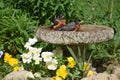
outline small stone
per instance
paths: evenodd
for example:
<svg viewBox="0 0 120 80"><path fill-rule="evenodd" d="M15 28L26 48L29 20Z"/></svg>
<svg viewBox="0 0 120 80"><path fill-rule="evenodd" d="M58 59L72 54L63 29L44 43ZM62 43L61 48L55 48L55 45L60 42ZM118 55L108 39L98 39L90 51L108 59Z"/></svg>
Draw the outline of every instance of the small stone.
<svg viewBox="0 0 120 80"><path fill-rule="evenodd" d="M6 75L3 79L4 80L31 80L29 77L30 72L28 71L22 70L24 71L20 71L12 72Z"/></svg>
<svg viewBox="0 0 120 80"><path fill-rule="evenodd" d="M105 72L103 73L99 73L95 75L81 79L82 80L118 80L116 75L114 74L109 74Z"/></svg>
<svg viewBox="0 0 120 80"><path fill-rule="evenodd" d="M115 74L119 80L120 80L120 66L114 66L113 74Z"/></svg>

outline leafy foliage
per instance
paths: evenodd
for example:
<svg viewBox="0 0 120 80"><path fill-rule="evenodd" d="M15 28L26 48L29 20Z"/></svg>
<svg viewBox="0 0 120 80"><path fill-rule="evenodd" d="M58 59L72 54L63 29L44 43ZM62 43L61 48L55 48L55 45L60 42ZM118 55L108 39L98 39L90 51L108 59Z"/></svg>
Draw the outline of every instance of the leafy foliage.
<svg viewBox="0 0 120 80"><path fill-rule="evenodd" d="M42 25L46 25L44 24L49 25L50 25L53 20L57 15L62 13L63 14L67 17L66 18L72 19L73 17L73 13L75 12L74 5L73 7L75 0L65 0L67 1L61 0L56 0L58 1L54 0L25 0L27 1L23 0L21 0L15 1L17 0L12 0L11 2L7 0L7 2L11 3L14 7L14 8L21 9L24 11L25 11L31 14L34 18L34 19L39 20L39 24ZM6 3L5 0L4 2Z"/></svg>
<svg viewBox="0 0 120 80"><path fill-rule="evenodd" d="M1 29L0 34L0 49L5 51L10 52L14 54L16 54L18 51L18 53L22 53L23 47L23 46L25 42L29 37L34 35L34 29L36 28L37 22L31 19L28 14L24 13L23 12L19 10L13 9L10 7L8 9L8 7L4 9L1 9L0 12L0 31Z"/></svg>
<svg viewBox="0 0 120 80"><path fill-rule="evenodd" d="M55 17L59 14L64 14L66 19L69 21L67 22L71 21L76 18L79 18L84 21L85 24L90 24L105 25L113 28L115 32L115 35L112 41L111 39L110 41L98 44L89 44L89 45L86 52L88 53L88 57L92 52L94 54L92 58L95 59L105 59L116 60L120 61L120 23L120 11L119 6L120 0L75 0L1 0L0 5L0 40L1 38L0 45L0 49L14 53L18 52L22 52L22 48L24 43L28 38L28 37L33 35L33 31L37 25L37 22L39 22L39 25L51 25ZM48 48L44 50L47 50L51 48L47 47L45 47ZM27 14L28 12L30 15L30 16ZM6 6L10 6L9 8Z"/></svg>
<svg viewBox="0 0 120 80"><path fill-rule="evenodd" d="M120 2L119 0L110 0L98 1L94 0L82 1L84 3L79 3L79 0L75 1L79 4L78 11L82 11L77 13L79 14L78 15L80 14L85 23L91 24L104 25L108 26L113 28L115 32L115 35L112 41L111 39L110 41L98 44L89 44L89 47L87 49L88 56L90 56L88 55L92 53L94 54L92 58L94 59L98 59L105 60L103 59L115 60L111 63L114 63L114 61L119 60L120 60L119 57L120 57L119 55L120 37L119 39L120 30L119 25L120 27L119 21L120 23L120 15L119 17L120 12L118 7L118 3Z"/></svg>

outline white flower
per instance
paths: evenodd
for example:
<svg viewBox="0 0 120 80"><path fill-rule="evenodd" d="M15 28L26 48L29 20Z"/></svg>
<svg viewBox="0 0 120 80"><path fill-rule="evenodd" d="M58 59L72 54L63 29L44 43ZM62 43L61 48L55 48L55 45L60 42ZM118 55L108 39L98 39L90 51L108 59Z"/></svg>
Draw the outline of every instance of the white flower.
<svg viewBox="0 0 120 80"><path fill-rule="evenodd" d="M34 55L39 56L40 56L40 51L41 53L42 48L36 48L33 53Z"/></svg>
<svg viewBox="0 0 120 80"><path fill-rule="evenodd" d="M41 73L37 72L33 74L35 75L33 76L40 78L41 77Z"/></svg>
<svg viewBox="0 0 120 80"><path fill-rule="evenodd" d="M24 63L30 63L32 58L32 54L25 54L27 53L21 55L22 57L23 64Z"/></svg>
<svg viewBox="0 0 120 80"><path fill-rule="evenodd" d="M3 53L3 51L0 51L0 59L2 57Z"/></svg>
<svg viewBox="0 0 120 80"><path fill-rule="evenodd" d="M42 58L34 56L33 59L35 62L35 64L39 64L40 62L41 60L42 62Z"/></svg>
<svg viewBox="0 0 120 80"><path fill-rule="evenodd" d="M57 65L58 63L56 59L54 59L50 62L46 63L49 70L56 70L57 69Z"/></svg>
<svg viewBox="0 0 120 80"><path fill-rule="evenodd" d="M33 54L37 48L33 47L29 47L29 49L28 53L29 53Z"/></svg>
<svg viewBox="0 0 120 80"><path fill-rule="evenodd" d="M22 64L19 68L19 71L23 71L24 69L23 65Z"/></svg>
<svg viewBox="0 0 120 80"><path fill-rule="evenodd" d="M42 48L39 48L31 47L30 46L29 51L28 53L32 53L34 55L39 57L40 55L40 51L41 53Z"/></svg>
<svg viewBox="0 0 120 80"><path fill-rule="evenodd" d="M27 43L23 46L27 49L28 49L32 46L31 45L29 42L25 42Z"/></svg>
<svg viewBox="0 0 120 80"><path fill-rule="evenodd" d="M50 62L52 59L53 53L51 52L42 52L42 54L41 55L45 63L46 62Z"/></svg>
<svg viewBox="0 0 120 80"><path fill-rule="evenodd" d="M28 72L27 74L28 78L34 79L34 76L32 72Z"/></svg>
<svg viewBox="0 0 120 80"><path fill-rule="evenodd" d="M33 38L29 38L28 42L32 45L36 43L37 42L37 38L35 37Z"/></svg>
<svg viewBox="0 0 120 80"><path fill-rule="evenodd" d="M27 43L23 46L27 49L29 49L31 46L32 45L36 43L38 41L36 37L32 38L29 38L28 42L25 42Z"/></svg>

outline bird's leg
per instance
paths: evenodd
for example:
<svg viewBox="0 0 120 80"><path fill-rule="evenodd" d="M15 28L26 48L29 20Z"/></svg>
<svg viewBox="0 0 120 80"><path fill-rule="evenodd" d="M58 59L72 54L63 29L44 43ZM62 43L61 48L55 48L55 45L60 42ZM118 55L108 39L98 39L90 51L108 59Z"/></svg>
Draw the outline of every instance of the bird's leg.
<svg viewBox="0 0 120 80"><path fill-rule="evenodd" d="M79 31L80 27L78 23L76 26L75 24L75 28L74 31Z"/></svg>

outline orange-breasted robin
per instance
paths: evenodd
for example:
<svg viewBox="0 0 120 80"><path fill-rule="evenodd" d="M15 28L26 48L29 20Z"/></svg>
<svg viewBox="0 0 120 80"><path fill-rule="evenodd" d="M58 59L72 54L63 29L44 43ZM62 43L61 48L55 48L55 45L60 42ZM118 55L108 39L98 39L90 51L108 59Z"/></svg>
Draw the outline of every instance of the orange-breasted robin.
<svg viewBox="0 0 120 80"><path fill-rule="evenodd" d="M66 25L66 20L64 18L63 14L61 14L55 19L54 23L53 27L52 25L53 30L57 30L57 29L62 27Z"/></svg>
<svg viewBox="0 0 120 80"><path fill-rule="evenodd" d="M78 31L80 28L80 21L82 20L78 19L73 20L75 21L69 23L62 27L57 29L57 30L62 31Z"/></svg>

